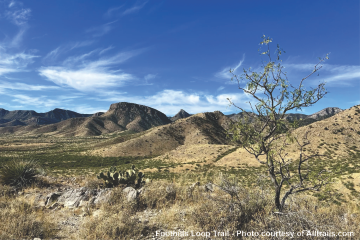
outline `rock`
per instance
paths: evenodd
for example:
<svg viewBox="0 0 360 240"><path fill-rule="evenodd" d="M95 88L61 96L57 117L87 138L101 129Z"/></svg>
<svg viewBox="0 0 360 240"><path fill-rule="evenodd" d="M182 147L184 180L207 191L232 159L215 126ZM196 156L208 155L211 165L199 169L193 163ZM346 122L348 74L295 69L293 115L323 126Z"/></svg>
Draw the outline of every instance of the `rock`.
<svg viewBox="0 0 360 240"><path fill-rule="evenodd" d="M60 198L59 196L58 202L64 204L65 207L74 208L74 207L78 207L83 198L86 191L86 188L82 188L78 189L73 189L64 193Z"/></svg>
<svg viewBox="0 0 360 240"><path fill-rule="evenodd" d="M63 205L57 202L53 204L49 207L49 209L56 210L62 207L63 207Z"/></svg>
<svg viewBox="0 0 360 240"><path fill-rule="evenodd" d="M137 199L138 193L134 188L130 187L125 187L127 188L123 189L123 192L126 196L128 202L136 201Z"/></svg>
<svg viewBox="0 0 360 240"><path fill-rule="evenodd" d="M95 205L106 202L110 197L111 189L89 189L82 187L83 188L65 190L64 192L56 192L50 193L46 195L44 194L40 194L36 195L34 201L35 205L42 207L48 207L51 209L55 209L61 206L72 208L86 206L90 204L94 204ZM29 198L32 196L27 196L25 197Z"/></svg>
<svg viewBox="0 0 360 240"><path fill-rule="evenodd" d="M46 196L45 204L43 205L48 206L58 199L61 195L63 193L59 192L55 192L57 193L51 193Z"/></svg>

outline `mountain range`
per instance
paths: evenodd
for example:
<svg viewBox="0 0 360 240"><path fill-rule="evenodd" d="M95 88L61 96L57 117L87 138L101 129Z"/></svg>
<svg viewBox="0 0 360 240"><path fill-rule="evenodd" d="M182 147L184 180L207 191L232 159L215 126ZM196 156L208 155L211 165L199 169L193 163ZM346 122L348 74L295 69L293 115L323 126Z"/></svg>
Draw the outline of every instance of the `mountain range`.
<svg viewBox="0 0 360 240"><path fill-rule="evenodd" d="M192 115L181 109L175 116L170 118L161 112L153 108L133 103L122 102L112 104L106 113L99 112L94 114L82 114L67 110L57 108L51 111L44 113L40 113L30 110L21 110L9 111L4 109L0 109L0 134L12 134L41 135L64 136L96 136L109 133L125 131L138 132L142 132L154 127L170 124L181 125L179 121L190 117L193 121L199 117L199 114ZM318 112L310 115L300 114L287 114L286 119L290 121L302 119L306 121L306 125L316 121L330 117L342 111L340 108L326 108ZM244 113L225 115L220 112L204 113L206 117L201 119L209 119L212 113L219 119L226 119L226 125L229 125L231 121L238 121L244 117ZM250 113L253 119L257 114Z"/></svg>
<svg viewBox="0 0 360 240"><path fill-rule="evenodd" d="M93 114L81 114L73 111L56 108L48 112L42 113L38 113L32 110L20 110L10 111L0 108L0 127L16 126L21 125L21 126L30 125L36 125L51 124L55 123L72 118L83 117L87 117Z"/></svg>

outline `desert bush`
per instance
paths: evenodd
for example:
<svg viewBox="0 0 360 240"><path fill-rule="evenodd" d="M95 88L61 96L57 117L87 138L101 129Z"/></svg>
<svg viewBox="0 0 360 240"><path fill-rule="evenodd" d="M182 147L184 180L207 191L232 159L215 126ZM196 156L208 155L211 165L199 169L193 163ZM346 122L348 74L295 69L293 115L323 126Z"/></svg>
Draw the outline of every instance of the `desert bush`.
<svg viewBox="0 0 360 240"><path fill-rule="evenodd" d="M3 184L12 186L18 188L22 188L26 186L35 182L36 176L37 175L41 173L41 168L38 162L34 160L23 160L15 161L17 160L13 160L5 164L4 164L0 170L0 182Z"/></svg>

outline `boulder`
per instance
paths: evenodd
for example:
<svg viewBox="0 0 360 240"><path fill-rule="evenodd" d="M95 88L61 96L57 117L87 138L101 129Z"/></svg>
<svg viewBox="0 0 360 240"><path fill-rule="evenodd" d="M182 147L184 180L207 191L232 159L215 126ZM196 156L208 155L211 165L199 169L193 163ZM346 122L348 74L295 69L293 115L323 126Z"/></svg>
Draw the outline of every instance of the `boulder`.
<svg viewBox="0 0 360 240"><path fill-rule="evenodd" d="M124 193L128 202L132 202L137 200L138 193L134 188L130 187L125 187L127 188L123 189L123 193Z"/></svg>

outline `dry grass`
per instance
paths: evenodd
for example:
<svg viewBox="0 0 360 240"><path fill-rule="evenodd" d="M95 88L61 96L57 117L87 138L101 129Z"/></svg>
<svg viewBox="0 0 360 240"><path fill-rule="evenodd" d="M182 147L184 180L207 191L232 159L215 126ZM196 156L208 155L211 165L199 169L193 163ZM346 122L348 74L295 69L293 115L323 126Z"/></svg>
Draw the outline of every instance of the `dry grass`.
<svg viewBox="0 0 360 240"><path fill-rule="evenodd" d="M289 198L286 210L282 213L277 213L273 203L272 191L267 191L268 187L259 182L259 187L254 189L247 189L242 187L233 179L221 177L215 180L218 186L213 193L206 192L197 187L189 194L189 183L185 184L186 180L178 178L175 182L157 181L147 185L143 193L136 202L128 203L119 189L115 191L111 201L101 207L101 214L86 219L77 238L84 239L144 239L156 235L156 231L163 232L175 231L198 232L209 232L214 238L214 231L234 233L235 237L231 235L225 239L239 239L236 235L237 230L248 232L276 232L280 231L287 232L318 231L325 232L352 232L355 236L347 239L356 239L360 231L360 221L359 206L353 205L340 206L321 203L311 196L300 195ZM306 232L304 236L294 236L294 239L315 239L311 236L306 236ZM246 239L271 239L268 237L255 236L255 237L247 236ZM285 237L279 237L275 239L289 239ZM166 239L176 239L176 237L170 237Z"/></svg>
<svg viewBox="0 0 360 240"><path fill-rule="evenodd" d="M43 239L47 239L51 238L55 236L57 231L55 228L55 223L49 219L48 219L46 214L40 210L36 210L33 205L27 200L20 197L15 198L6 193L10 190L3 187L1 188L2 195L0 198L0 239L8 240L9 239L26 239L33 238L37 237Z"/></svg>

